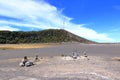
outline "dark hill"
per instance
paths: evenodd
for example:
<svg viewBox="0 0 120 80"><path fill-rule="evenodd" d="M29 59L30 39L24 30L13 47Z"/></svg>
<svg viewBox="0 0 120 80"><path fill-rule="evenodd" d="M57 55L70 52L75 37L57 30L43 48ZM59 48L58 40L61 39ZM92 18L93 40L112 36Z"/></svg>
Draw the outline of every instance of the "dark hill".
<svg viewBox="0 0 120 80"><path fill-rule="evenodd" d="M8 31L0 31L0 44L9 44L24 43L45 43L56 42L54 43L59 42L73 42L88 43L96 43L92 41L86 39L73 34L69 32L62 29L48 29L50 30L36 31L25 32L19 31L12 31L14 32Z"/></svg>

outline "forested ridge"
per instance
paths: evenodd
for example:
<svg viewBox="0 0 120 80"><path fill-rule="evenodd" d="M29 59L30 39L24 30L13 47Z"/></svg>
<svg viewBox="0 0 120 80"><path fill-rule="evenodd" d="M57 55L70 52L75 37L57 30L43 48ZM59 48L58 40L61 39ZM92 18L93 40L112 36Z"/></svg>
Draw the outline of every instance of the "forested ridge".
<svg viewBox="0 0 120 80"><path fill-rule="evenodd" d="M90 41L81 37L75 35L69 32L62 29L48 29L50 30L35 31L24 32L22 31L0 31L0 44L10 44L25 43L46 43L55 42L53 43L62 42L72 42L72 41L84 43L92 43L92 41Z"/></svg>

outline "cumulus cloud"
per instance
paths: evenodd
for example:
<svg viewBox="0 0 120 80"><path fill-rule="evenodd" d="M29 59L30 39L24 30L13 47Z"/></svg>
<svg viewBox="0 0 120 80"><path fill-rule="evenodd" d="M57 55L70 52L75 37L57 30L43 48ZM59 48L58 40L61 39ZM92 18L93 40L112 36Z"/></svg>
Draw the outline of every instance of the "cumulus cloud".
<svg viewBox="0 0 120 80"><path fill-rule="evenodd" d="M114 40L108 37L107 34L103 33L97 33L95 30L85 27L85 24L76 24L71 22L72 18L68 17L63 14L62 15L62 10L58 10L55 6L51 5L43 0L12 0L0 0L0 16L7 17L10 19L0 19L0 26L7 26L5 27L0 27L0 30L5 29L16 30L20 30L16 28L11 28L17 26L22 27L33 28L44 29L48 29L52 28L55 29L59 29L65 27L65 29L71 32L76 34L77 35L84 37L88 39L95 40L101 40L110 41L114 41ZM63 25L63 22L65 22L65 25Z"/></svg>

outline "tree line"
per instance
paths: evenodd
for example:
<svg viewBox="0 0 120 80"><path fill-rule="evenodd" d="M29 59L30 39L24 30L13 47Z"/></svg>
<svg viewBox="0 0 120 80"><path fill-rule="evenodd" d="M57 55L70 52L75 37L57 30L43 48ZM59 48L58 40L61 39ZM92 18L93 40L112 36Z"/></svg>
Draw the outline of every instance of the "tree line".
<svg viewBox="0 0 120 80"><path fill-rule="evenodd" d="M57 42L65 42L72 41L75 40L68 35L68 34L69 33L64 30L60 30L56 29L57 30L49 29L49 30L37 31L31 31L27 32L21 31L0 31L0 44L11 44L26 43L42 43Z"/></svg>

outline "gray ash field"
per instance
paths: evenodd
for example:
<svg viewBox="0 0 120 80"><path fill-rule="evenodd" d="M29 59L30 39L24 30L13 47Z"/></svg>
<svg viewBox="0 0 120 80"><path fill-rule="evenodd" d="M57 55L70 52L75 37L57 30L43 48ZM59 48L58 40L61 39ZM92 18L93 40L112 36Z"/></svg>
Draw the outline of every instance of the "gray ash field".
<svg viewBox="0 0 120 80"><path fill-rule="evenodd" d="M113 60L112 58L115 57L120 57L120 45L118 44L87 44L71 43L68 43L64 44L60 44L62 45L46 48L30 49L12 50L0 50L0 80L120 80L120 61ZM35 55L39 55L40 59L40 61L35 63L35 65L30 67L21 67L20 68L19 63L24 56L28 56L29 60L33 61ZM70 55L72 55L72 52L77 52L79 55L80 56L76 59L71 58ZM84 52L88 55L88 58L86 58L82 56ZM63 54L68 56L60 56L63 55ZM89 61L88 59L89 57Z"/></svg>
<svg viewBox="0 0 120 80"><path fill-rule="evenodd" d="M83 52L86 51L87 55L100 56L107 56L109 57L120 56L120 44L88 44L72 43L65 43L63 44L59 44L61 45L54 46L47 48L30 49L26 49L10 50L0 50L0 60L2 59L21 58L26 55L27 56L32 57L36 55L45 56L56 56L64 54L65 55L71 55L72 53L72 52L76 51L80 54L78 55L83 55Z"/></svg>

